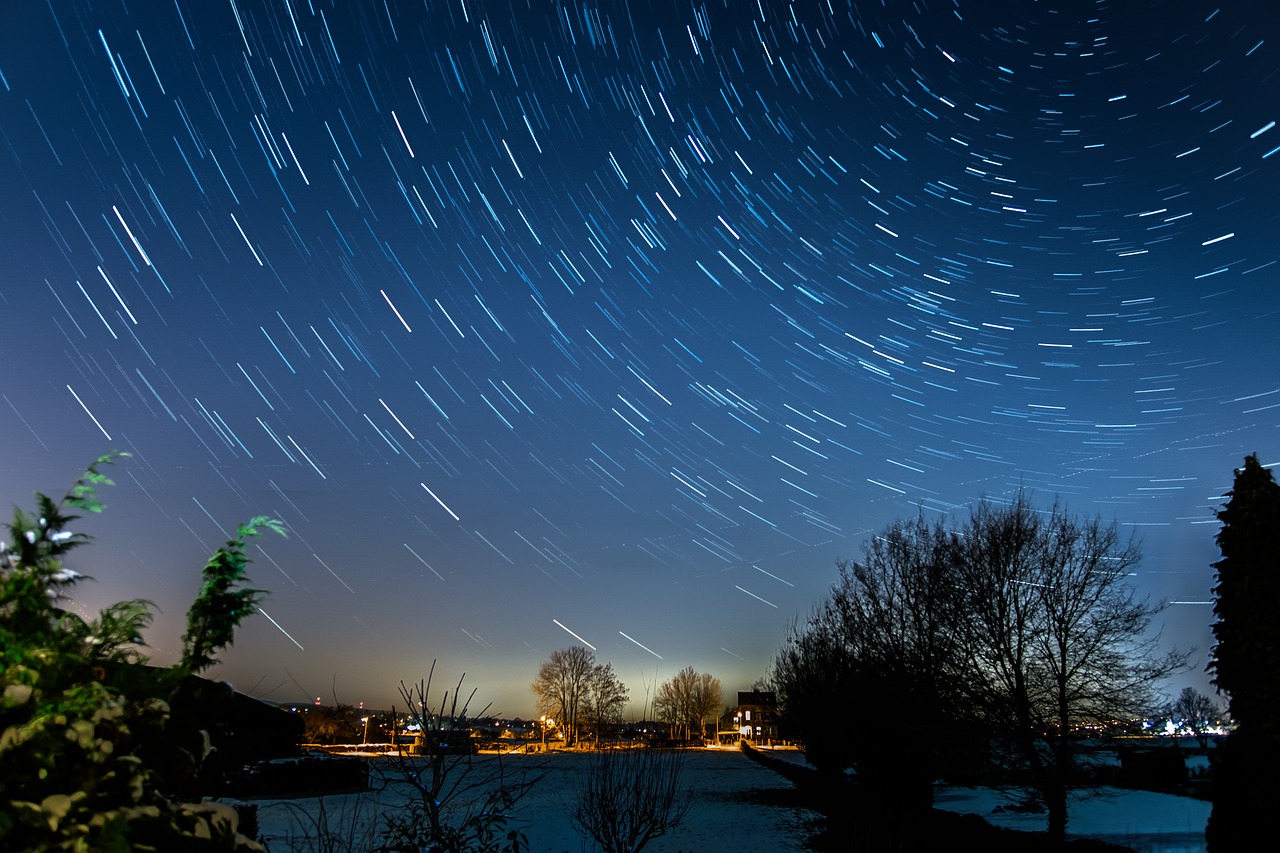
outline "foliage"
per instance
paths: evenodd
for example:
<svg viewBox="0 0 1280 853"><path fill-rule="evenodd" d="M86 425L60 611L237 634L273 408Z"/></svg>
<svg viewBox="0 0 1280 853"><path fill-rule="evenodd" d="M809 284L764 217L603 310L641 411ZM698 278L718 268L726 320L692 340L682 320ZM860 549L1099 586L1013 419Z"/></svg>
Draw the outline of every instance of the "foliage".
<svg viewBox="0 0 1280 853"><path fill-rule="evenodd" d="M150 667L139 648L142 633L151 623L151 603L138 599L111 604L95 617L83 618L62 608L75 584L87 578L64 564L66 554L89 541L89 536L67 529L79 517L74 511L101 512L96 488L113 482L100 470L126 454L109 454L96 460L58 502L37 493L35 514L16 509L7 527L8 543L0 543L0 740L0 788L6 801L0 812L0 846L7 850L52 849L82 850L167 849L200 850L257 849L257 845L237 833L237 816L225 805L178 802L172 795L191 781L209 750L207 736L174 717L174 703L191 671L184 663L167 669ZM208 657L229 643L234 627L248 611L231 616L215 609L207 614L205 638L197 647ZM243 564L226 591L243 579Z"/></svg>
<svg viewBox="0 0 1280 853"><path fill-rule="evenodd" d="M1280 672L1275 665L1280 649L1280 622L1273 611L1280 596L1280 489L1271 472L1251 453L1236 472L1228 503L1217 514L1222 524L1216 539L1223 557L1212 565L1217 571L1214 610L1217 620L1213 626L1216 643L1209 666L1218 688L1228 694L1230 714L1237 726L1222 745L1215 771L1214 804L1206 835L1210 851L1246 849L1259 834L1268 831L1271 805L1268 789L1256 782L1271 773L1280 759L1280 722L1275 711L1280 698Z"/></svg>
<svg viewBox="0 0 1280 853"><path fill-rule="evenodd" d="M404 810L385 816L382 850L439 853L513 853L528 849L527 841L517 828L507 828L509 810L542 777L526 768L508 778L501 760L481 766L475 762L470 743L472 692L462 701L463 674L453 691L446 690L438 703L431 703L430 696L435 664L434 660L427 678L410 687L401 682L399 692L408 705L409 726L420 730L421 758L397 754L397 783L409 786L415 795ZM475 716L484 716L487 706Z"/></svg>
<svg viewBox="0 0 1280 853"><path fill-rule="evenodd" d="M303 715L304 733L308 743L319 744L352 743L359 739L362 733L362 725L359 721L358 710L353 706L341 703L335 706L313 706L306 709Z"/></svg>
<svg viewBox="0 0 1280 853"><path fill-rule="evenodd" d="M258 516L238 526L237 535L211 556L202 573L202 586L188 613L188 628L183 637L182 666L192 673L199 673L216 663L215 652L232 644L235 630L244 618L252 614L258 601L265 595L265 591L240 586L248 581L246 570L249 560L245 554L246 538L258 535L259 526L285 536L282 522L263 516Z"/></svg>
<svg viewBox="0 0 1280 853"><path fill-rule="evenodd" d="M548 660L541 663L536 678L530 687L536 696L539 711L548 714L560 724L566 733L566 747L576 744L578 727L582 720L587 703L592 677L597 665L593 652L582 646L576 645L568 648L553 651Z"/></svg>
<svg viewBox="0 0 1280 853"><path fill-rule="evenodd" d="M581 835L594 839L605 853L637 853L651 841L676 827L687 813L691 802L688 788L681 783L684 753L679 751L638 748L617 750L603 750L594 754L577 790L576 802L570 815L572 824Z"/></svg>
<svg viewBox="0 0 1280 853"><path fill-rule="evenodd" d="M682 730L686 739L691 739L696 731L699 738L705 735L703 725L707 716L716 713L720 708L722 693L721 682L707 673L698 673L690 666L683 669L670 679L659 686L655 696L655 709L660 719Z"/></svg>
<svg viewBox="0 0 1280 853"><path fill-rule="evenodd" d="M1262 466L1254 453L1245 458L1243 469L1237 469L1227 505L1216 513L1222 525L1215 539L1223 557L1213 564L1216 575L1213 630L1216 642L1209 664L1216 686L1228 694L1231 717L1240 727L1268 727L1272 737L1280 737L1275 709L1280 705L1280 671L1275 664L1280 655L1280 623L1274 612L1275 602L1280 601L1280 488L1269 469Z"/></svg>

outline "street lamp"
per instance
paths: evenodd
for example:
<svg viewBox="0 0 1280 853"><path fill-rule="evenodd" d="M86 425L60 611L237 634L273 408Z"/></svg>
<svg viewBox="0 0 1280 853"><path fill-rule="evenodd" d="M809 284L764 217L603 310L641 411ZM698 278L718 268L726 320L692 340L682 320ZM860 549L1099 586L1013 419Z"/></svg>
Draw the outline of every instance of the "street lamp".
<svg viewBox="0 0 1280 853"><path fill-rule="evenodd" d="M545 714L540 717L540 729L542 744L542 752L546 753L546 730L547 718Z"/></svg>
<svg viewBox="0 0 1280 853"><path fill-rule="evenodd" d="M368 746L368 729L370 718L370 716L366 716L361 719L364 724L363 746Z"/></svg>

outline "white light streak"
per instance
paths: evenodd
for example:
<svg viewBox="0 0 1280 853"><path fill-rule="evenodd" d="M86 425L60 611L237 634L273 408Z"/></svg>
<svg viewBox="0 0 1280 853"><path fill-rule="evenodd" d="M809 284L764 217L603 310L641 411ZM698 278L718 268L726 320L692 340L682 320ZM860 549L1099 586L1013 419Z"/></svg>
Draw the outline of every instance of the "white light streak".
<svg viewBox="0 0 1280 853"><path fill-rule="evenodd" d="M412 330L384 290L379 290L384 299L391 308L406 330L412 333Z"/></svg>
<svg viewBox="0 0 1280 853"><path fill-rule="evenodd" d="M334 572L323 559L313 552L313 557L325 567L329 572L332 575L349 591L353 594L355 594L355 590L353 589Z"/></svg>
<svg viewBox="0 0 1280 853"><path fill-rule="evenodd" d="M383 407L406 433L411 439L416 439L414 435L404 424L383 400L379 397L379 402Z"/></svg>
<svg viewBox="0 0 1280 853"><path fill-rule="evenodd" d="M409 153L412 158L416 158L413 150L407 139L402 127L399 122L394 110L392 110L391 114Z"/></svg>
<svg viewBox="0 0 1280 853"><path fill-rule="evenodd" d="M771 573L758 567L753 567L758 571L790 587L794 587L794 584Z"/></svg>
<svg viewBox="0 0 1280 853"><path fill-rule="evenodd" d="M777 605L739 586L735 585L735 588L751 597L760 601L776 609L777 609Z"/></svg>
<svg viewBox="0 0 1280 853"><path fill-rule="evenodd" d="M619 634L634 644L660 660L663 660L663 657L639 642L622 631L618 631Z"/></svg>
<svg viewBox="0 0 1280 853"><path fill-rule="evenodd" d="M593 651L597 651L596 647L568 628L557 620L553 619L554 623L575 638L581 642Z"/></svg>
<svg viewBox="0 0 1280 853"><path fill-rule="evenodd" d="M443 576L438 573L433 567L406 543L403 543L405 548L412 554L435 575L442 580L444 580Z"/></svg>
<svg viewBox="0 0 1280 853"><path fill-rule="evenodd" d="M286 434L286 439L289 440L302 456L311 466L322 479L327 479L327 476L322 472L305 452L292 437Z"/></svg>
<svg viewBox="0 0 1280 853"><path fill-rule="evenodd" d="M301 650L305 651L305 648L263 609L258 607L258 611L264 616L293 643Z"/></svg>
<svg viewBox="0 0 1280 853"><path fill-rule="evenodd" d="M69 384L66 387L99 429L108 440L113 440L111 435L105 430L101 424Z"/></svg>
<svg viewBox="0 0 1280 853"><path fill-rule="evenodd" d="M505 139L503 139L502 143L510 159L520 178L525 179L523 173L515 159L514 156Z"/></svg>
<svg viewBox="0 0 1280 853"><path fill-rule="evenodd" d="M455 521L460 521L459 516L447 505L428 487L424 483L420 482L420 486L448 512L452 516Z"/></svg>
<svg viewBox="0 0 1280 853"><path fill-rule="evenodd" d="M298 169L300 174L306 185L310 186L310 182L305 173L286 135L282 132L281 137L285 142L291 156Z"/></svg>
<svg viewBox="0 0 1280 853"><path fill-rule="evenodd" d="M113 205L112 209L120 223L123 227L144 261L148 267L152 266L151 262L147 254L144 250L115 205Z"/></svg>
<svg viewBox="0 0 1280 853"><path fill-rule="evenodd" d="M99 309L97 305L85 290L82 284L77 279L76 283L82 293L90 303L98 317L100 318L114 339L118 340L118 337Z"/></svg>
<svg viewBox="0 0 1280 853"><path fill-rule="evenodd" d="M97 268L100 274L130 318L134 325L137 325L137 321L133 314L101 267L100 265Z"/></svg>
<svg viewBox="0 0 1280 853"><path fill-rule="evenodd" d="M240 224L233 213L229 214L246 244L250 249L259 265L261 266L265 266Z"/></svg>
<svg viewBox="0 0 1280 853"><path fill-rule="evenodd" d="M444 314L460 337L465 338L465 335L452 318L447 311L440 303L438 299L434 299L435 304L437 305Z"/></svg>

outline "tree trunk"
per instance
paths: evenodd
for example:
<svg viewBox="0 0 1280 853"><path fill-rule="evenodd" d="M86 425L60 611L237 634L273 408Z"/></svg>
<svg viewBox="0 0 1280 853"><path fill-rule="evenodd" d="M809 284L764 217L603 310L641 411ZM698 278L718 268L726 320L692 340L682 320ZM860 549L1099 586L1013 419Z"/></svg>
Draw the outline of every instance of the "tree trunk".
<svg viewBox="0 0 1280 853"><path fill-rule="evenodd" d="M1050 839L1056 842L1062 842L1065 838L1067 823L1067 789L1061 778L1055 772L1054 776L1045 787L1044 792L1048 814L1048 822L1047 829Z"/></svg>

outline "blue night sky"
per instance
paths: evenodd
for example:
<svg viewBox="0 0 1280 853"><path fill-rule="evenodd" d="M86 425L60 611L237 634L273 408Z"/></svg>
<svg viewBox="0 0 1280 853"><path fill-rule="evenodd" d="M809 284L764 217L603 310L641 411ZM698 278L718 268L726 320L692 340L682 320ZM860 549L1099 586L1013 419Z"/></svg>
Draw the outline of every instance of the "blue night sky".
<svg viewBox="0 0 1280 853"><path fill-rule="evenodd" d="M0 302L0 499L29 507L34 489L56 494L98 454L125 449L104 514L83 523L98 540L72 563L97 580L77 591L85 609L141 595L162 611L148 638L157 661L172 661L201 565L238 522L262 513L284 519L291 536L256 540L251 576L271 593L216 673L258 697L392 704L397 682L424 676L432 658L507 715L533 712L528 684L546 654L583 638L629 682L634 699L687 664L745 690L867 535L900 516L962 512L982 495L1002 500L1020 487L1130 528L1146 546L1136 584L1174 605L1162 616L1170 640L1208 649L1215 510L1246 452L1275 462L1280 415L1278 241L1280 33L1267 3L926 0L597 4L298 0L51 2L6 3L0 11Z"/></svg>

